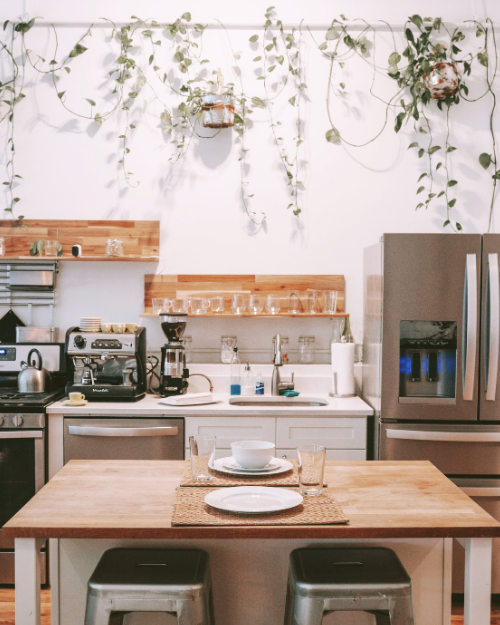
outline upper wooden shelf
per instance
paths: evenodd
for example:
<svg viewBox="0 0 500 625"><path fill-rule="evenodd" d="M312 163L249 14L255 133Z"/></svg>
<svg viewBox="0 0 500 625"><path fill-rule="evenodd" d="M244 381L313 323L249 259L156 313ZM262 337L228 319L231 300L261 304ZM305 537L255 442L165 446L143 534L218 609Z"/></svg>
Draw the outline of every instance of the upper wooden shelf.
<svg viewBox="0 0 500 625"><path fill-rule="evenodd" d="M80 261L157 262L159 258L160 235L159 230L159 221L92 220L27 220L23 221L24 228L16 227L11 220L0 220L0 237L4 237L6 252L0 260L61 261ZM29 256L30 245L36 240L57 240L62 244L63 256ZM118 257L106 255L106 243L107 239L119 239L123 241L124 255ZM77 244L82 246L82 256L76 258L71 255L71 247Z"/></svg>
<svg viewBox="0 0 500 625"><path fill-rule="evenodd" d="M264 311L259 314L248 313L238 314L229 311L222 313L217 313L195 314L189 313L188 316L190 319L197 318L231 318L235 319L240 318L267 318L267 319L279 317L298 318L345 318L349 317L349 313L297 313L281 312L273 315ZM147 318L159 317L159 314L149 312L147 313L141 313L139 317L149 317Z"/></svg>

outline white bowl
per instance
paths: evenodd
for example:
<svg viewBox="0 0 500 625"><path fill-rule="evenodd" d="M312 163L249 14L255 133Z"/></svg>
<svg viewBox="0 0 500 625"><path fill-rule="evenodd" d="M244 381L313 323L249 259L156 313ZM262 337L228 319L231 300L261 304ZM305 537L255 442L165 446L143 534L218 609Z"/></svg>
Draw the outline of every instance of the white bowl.
<svg viewBox="0 0 500 625"><path fill-rule="evenodd" d="M275 444L264 441L238 441L231 444L232 455L235 461L242 467L250 469L257 469L265 467L271 460L274 456Z"/></svg>

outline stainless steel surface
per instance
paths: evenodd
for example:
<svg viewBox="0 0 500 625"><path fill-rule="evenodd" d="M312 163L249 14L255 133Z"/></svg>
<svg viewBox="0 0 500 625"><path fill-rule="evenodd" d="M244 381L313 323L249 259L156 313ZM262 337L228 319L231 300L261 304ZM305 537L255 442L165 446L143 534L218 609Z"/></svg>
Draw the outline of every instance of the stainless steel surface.
<svg viewBox="0 0 500 625"><path fill-rule="evenodd" d="M7 372L11 372L16 373L22 370L21 362L27 361L29 353L34 346L31 344L2 343L0 346L0 376ZM51 372L57 372L61 371L61 346L58 344L40 344L36 344L36 348L42 353L44 368Z"/></svg>
<svg viewBox="0 0 500 625"><path fill-rule="evenodd" d="M12 307L23 306L28 308L28 318L31 319L32 307L45 306L51 307L52 317L55 301L55 292L56 276L58 269L58 261L47 261L40 259L35 263L31 261L0 260L0 304ZM51 274L43 279L37 278L34 274ZM32 321L28 319L28 325L32 325Z"/></svg>
<svg viewBox="0 0 500 625"><path fill-rule="evenodd" d="M0 551L0 584L5 584L7 585L14 584L15 576L15 555L13 551ZM45 584L47 580L46 551L42 551L40 560L41 574L41 584Z"/></svg>
<svg viewBox="0 0 500 625"><path fill-rule="evenodd" d="M20 430L12 431L0 430L0 440L5 439L28 439L43 438L43 432L41 431Z"/></svg>
<svg viewBox="0 0 500 625"><path fill-rule="evenodd" d="M272 397L266 396L244 397L233 397L229 399L229 404L233 405L242 406L308 406L315 407L328 405L328 401L324 399L305 397L293 397L287 398L282 396Z"/></svg>
<svg viewBox="0 0 500 625"><path fill-rule="evenodd" d="M486 299L483 330L485 335L484 346L484 361L485 375L486 401L494 401L496 397L496 388L498 380L498 366L500 339L500 297L498 252L494 254L488 254L487 271Z"/></svg>
<svg viewBox="0 0 500 625"><path fill-rule="evenodd" d="M70 435L83 436L106 437L146 437L169 436L177 436L179 432L177 427L147 427L136 428L128 427L124 428L114 427L111 428L101 427L68 426L68 432Z"/></svg>
<svg viewBox="0 0 500 625"><path fill-rule="evenodd" d="M64 417L64 462L74 459L120 459L141 460L184 459L184 422L182 418L165 418L161 417L131 418L122 417L116 418L74 418ZM91 433L82 435L82 431ZM127 429L130 433L123 431Z"/></svg>
<svg viewBox="0 0 500 625"><path fill-rule="evenodd" d="M11 271L8 282L9 286L43 287L53 287L54 283L54 275L53 271L44 271L27 267L23 270L18 269L15 271Z"/></svg>
<svg viewBox="0 0 500 625"><path fill-rule="evenodd" d="M44 428L46 421L44 413L7 413L0 415L0 433L6 428L13 428L13 427L25 429L31 429ZM19 433L18 429L17 433Z"/></svg>
<svg viewBox="0 0 500 625"><path fill-rule="evenodd" d="M274 357L273 362L274 364L271 381L271 396L279 396L280 381L280 376L279 367L283 366L283 361L281 349L282 345L281 338L281 334L277 333L274 338Z"/></svg>
<svg viewBox="0 0 500 625"><path fill-rule="evenodd" d="M137 342L135 333L116 333L72 331L67 338L67 353L71 356L82 356L87 355L99 358L104 354L112 354L129 357L134 356L136 352L136 344Z"/></svg>
<svg viewBox="0 0 500 625"><path fill-rule="evenodd" d="M462 425L407 423L382 423L380 435L380 460L429 460L441 471L447 475L500 475L500 426L490 425Z"/></svg>
<svg viewBox="0 0 500 625"><path fill-rule="evenodd" d="M28 354L27 362L21 364L23 369L18 376L18 391L24 393L28 392L39 393L49 390L51 379L50 373L43 367L43 359L39 350L33 347ZM36 355L37 362L31 358Z"/></svg>
<svg viewBox="0 0 500 625"><path fill-rule="evenodd" d="M40 327L16 326L16 343L56 343L58 338L58 328L52 327Z"/></svg>
<svg viewBox="0 0 500 625"><path fill-rule="evenodd" d="M478 282L477 259L476 254L467 254L466 259L466 269L464 291L465 315L464 324L466 327L466 339L464 343L464 351L462 355L463 385L463 399L466 401L472 401L474 397L477 353L478 323Z"/></svg>

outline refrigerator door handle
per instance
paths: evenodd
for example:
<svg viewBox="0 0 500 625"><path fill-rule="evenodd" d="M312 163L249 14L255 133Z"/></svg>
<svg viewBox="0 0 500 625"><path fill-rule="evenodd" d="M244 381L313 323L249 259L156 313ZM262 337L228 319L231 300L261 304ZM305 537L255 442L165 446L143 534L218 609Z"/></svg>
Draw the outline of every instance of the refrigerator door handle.
<svg viewBox="0 0 500 625"><path fill-rule="evenodd" d="M483 498L490 497L500 497L500 487L487 487L465 486L458 486L467 496L472 497L479 497Z"/></svg>
<svg viewBox="0 0 500 625"><path fill-rule="evenodd" d="M386 437L391 439L440 442L472 442L476 443L480 442L489 443L496 442L500 443L500 432L474 432L452 431L441 431L394 429L385 429Z"/></svg>
<svg viewBox="0 0 500 625"><path fill-rule="evenodd" d="M475 370L477 342L477 304L478 300L477 267L476 254L467 254L466 259L466 265L464 289L464 325L466 332L465 341L463 341L462 357L463 379L463 400L472 402L474 394Z"/></svg>
<svg viewBox="0 0 500 625"><path fill-rule="evenodd" d="M500 294L499 271L498 254L494 254L488 254L488 265L486 297L485 324L486 331L485 334L485 365L486 401L495 401L498 375L499 346L500 340Z"/></svg>

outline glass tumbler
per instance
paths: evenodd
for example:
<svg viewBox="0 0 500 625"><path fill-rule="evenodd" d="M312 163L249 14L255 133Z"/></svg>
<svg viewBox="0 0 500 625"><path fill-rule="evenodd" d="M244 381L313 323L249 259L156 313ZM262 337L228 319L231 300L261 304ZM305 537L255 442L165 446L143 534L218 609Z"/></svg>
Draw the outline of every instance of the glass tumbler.
<svg viewBox="0 0 500 625"><path fill-rule="evenodd" d="M321 494L323 489L326 451L325 447L317 445L302 445L297 448L299 483L299 490L302 495L307 496L316 496Z"/></svg>
<svg viewBox="0 0 500 625"><path fill-rule="evenodd" d="M189 300L187 299L181 299L175 298L170 300L170 301L172 308L172 312L188 312L189 304Z"/></svg>
<svg viewBox="0 0 500 625"><path fill-rule="evenodd" d="M230 364L232 361L234 353L234 348L237 347L237 336L221 336L221 362L225 364Z"/></svg>
<svg viewBox="0 0 500 625"><path fill-rule="evenodd" d="M199 298L193 297L195 298L190 298L189 302L191 309L192 314L201 315L207 313L208 308L210 304L209 300L204 298Z"/></svg>
<svg viewBox="0 0 500 625"><path fill-rule="evenodd" d="M212 471L209 466L215 460L216 437L212 435L197 435L189 437L191 460L191 471L193 480L201 482L207 482L213 479Z"/></svg>
<svg viewBox="0 0 500 625"><path fill-rule="evenodd" d="M321 292L317 290L307 291L307 312L310 314L315 314L320 312L322 307L321 306Z"/></svg>
<svg viewBox="0 0 500 625"><path fill-rule="evenodd" d="M44 250L45 256L57 256L57 252L58 242L57 240L45 240L44 243Z"/></svg>
<svg viewBox="0 0 500 625"><path fill-rule="evenodd" d="M264 305L263 296L260 294L251 294L249 300L249 311L254 314L259 314L262 312Z"/></svg>
<svg viewBox="0 0 500 625"><path fill-rule="evenodd" d="M300 296L300 290L293 290L288 292L288 312L294 314L303 312L303 307Z"/></svg>
<svg viewBox="0 0 500 625"><path fill-rule="evenodd" d="M242 294L234 294L232 300L232 312L235 314L243 314L247 309L247 299L246 295Z"/></svg>
<svg viewBox="0 0 500 625"><path fill-rule="evenodd" d="M324 290L323 293L323 307L322 309L324 313L336 314L338 292L331 290Z"/></svg>
<svg viewBox="0 0 500 625"><path fill-rule="evenodd" d="M309 364L314 362L315 352L315 336L299 336L299 362L305 364Z"/></svg>
<svg viewBox="0 0 500 625"><path fill-rule="evenodd" d="M210 307L212 312L215 313L223 313L225 310L225 300L224 296L215 296L210 299Z"/></svg>
<svg viewBox="0 0 500 625"><path fill-rule="evenodd" d="M266 311L271 314L275 314L279 313L281 308L280 303L280 296L276 294L268 294L266 300Z"/></svg>
<svg viewBox="0 0 500 625"><path fill-rule="evenodd" d="M170 300L167 298L152 298L153 312L155 314L159 314L169 312Z"/></svg>

